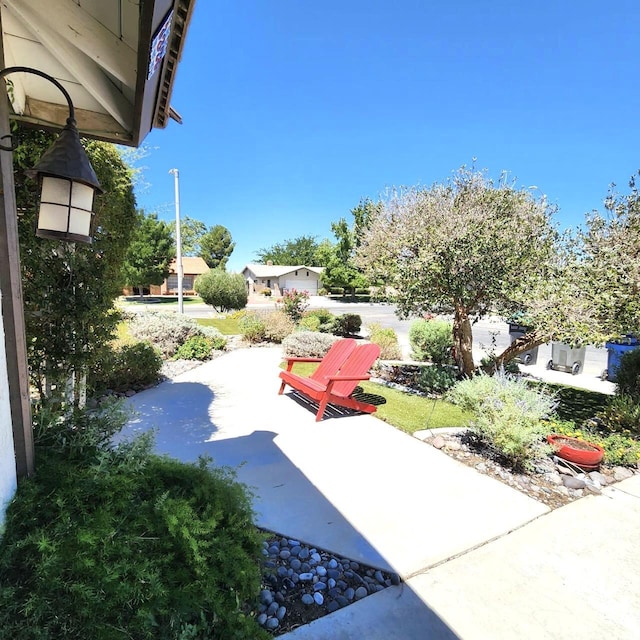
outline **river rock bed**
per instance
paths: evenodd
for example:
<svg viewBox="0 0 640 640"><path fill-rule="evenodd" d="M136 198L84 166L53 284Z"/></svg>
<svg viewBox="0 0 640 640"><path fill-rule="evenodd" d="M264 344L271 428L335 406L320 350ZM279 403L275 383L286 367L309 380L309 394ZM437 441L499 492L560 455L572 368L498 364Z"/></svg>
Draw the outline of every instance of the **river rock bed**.
<svg viewBox="0 0 640 640"><path fill-rule="evenodd" d="M620 466L613 467L601 466L600 470L587 472L572 464L554 456L540 458L535 461L533 471L527 474L517 473L502 465L494 452L484 446L466 428L448 433L435 433L429 430L416 432L414 436L446 453L452 457L484 474L489 475L507 484L554 509L569 503L588 494L600 494L603 487L632 476L639 470Z"/></svg>
<svg viewBox="0 0 640 640"><path fill-rule="evenodd" d="M401 584L399 576L332 553L297 540L274 534L263 543L264 568L263 583L257 615L258 623L275 635L280 635L353 603L390 586Z"/></svg>

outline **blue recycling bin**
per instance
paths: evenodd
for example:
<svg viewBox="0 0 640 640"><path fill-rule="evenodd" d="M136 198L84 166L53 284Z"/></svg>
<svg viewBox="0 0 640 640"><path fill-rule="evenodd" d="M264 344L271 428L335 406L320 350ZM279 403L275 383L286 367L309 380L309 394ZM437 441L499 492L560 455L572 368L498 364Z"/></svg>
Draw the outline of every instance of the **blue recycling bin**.
<svg viewBox="0 0 640 640"><path fill-rule="evenodd" d="M627 336L626 338L613 342L607 342L605 346L606 346L608 352L607 363L607 369L603 373L602 378L615 382L617 370L619 366L622 355L628 351L634 350L640 346L640 343L636 337L632 336Z"/></svg>

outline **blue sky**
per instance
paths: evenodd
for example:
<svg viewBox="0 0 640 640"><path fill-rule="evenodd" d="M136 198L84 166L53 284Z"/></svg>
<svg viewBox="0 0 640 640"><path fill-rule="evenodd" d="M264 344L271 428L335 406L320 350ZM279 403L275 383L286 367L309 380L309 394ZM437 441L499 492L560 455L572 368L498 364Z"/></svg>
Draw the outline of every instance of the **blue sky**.
<svg viewBox="0 0 640 640"><path fill-rule="evenodd" d="M377 198L389 186L429 184L446 180L456 168L473 161L496 177L506 169L521 187L535 186L559 207L557 222L563 227L581 225L586 212L600 207L612 181L624 191L630 176L640 167L638 17L637 0L536 0L532 2L467 0L325 0L315 3L297 0L198 0L174 88L171 104L185 121L151 133L145 141L149 154L140 162L145 178L137 190L138 205L168 220L175 218L172 167L180 170L181 214L228 228L237 244L228 266L235 271L254 260L256 250L303 234L331 238L330 222L346 217L362 197Z"/></svg>

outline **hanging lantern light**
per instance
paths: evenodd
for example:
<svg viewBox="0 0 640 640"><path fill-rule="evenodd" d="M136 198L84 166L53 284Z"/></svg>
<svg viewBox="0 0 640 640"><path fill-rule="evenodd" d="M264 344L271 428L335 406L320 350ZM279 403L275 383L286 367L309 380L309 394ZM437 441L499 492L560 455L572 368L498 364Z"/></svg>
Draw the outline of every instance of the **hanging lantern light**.
<svg viewBox="0 0 640 640"><path fill-rule="evenodd" d="M75 110L69 94L59 82L45 73L26 67L10 67L0 72L0 78L10 73L21 72L33 73L50 81L59 88L67 100L69 108L69 117L64 128L55 142L43 155L35 167L25 173L38 181L40 188L40 200L36 234L38 237L73 242L92 243L91 226L93 215L93 199L95 193L103 193L100 185L84 149L81 144L75 118Z"/></svg>

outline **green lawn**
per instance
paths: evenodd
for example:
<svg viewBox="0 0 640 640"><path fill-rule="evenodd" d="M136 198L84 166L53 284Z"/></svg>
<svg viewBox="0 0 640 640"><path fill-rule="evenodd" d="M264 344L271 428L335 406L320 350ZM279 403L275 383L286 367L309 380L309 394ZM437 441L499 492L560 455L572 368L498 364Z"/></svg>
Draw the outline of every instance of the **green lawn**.
<svg viewBox="0 0 640 640"><path fill-rule="evenodd" d="M138 296L122 296L119 302L123 305L150 304L165 306L178 306L178 301L177 296L159 296L146 295L142 299ZM183 296L183 304L187 305L192 304L204 304L201 298L197 296Z"/></svg>
<svg viewBox="0 0 640 640"><path fill-rule="evenodd" d="M379 405L377 411L373 415L397 428L410 434L422 429L442 427L458 427L467 426L471 418L471 414L464 412L455 405L440 399L435 401L425 397L407 393L375 383L366 381L360 384L365 393L381 396L387 401ZM310 375L317 365L312 363L297 363L293 370L300 375Z"/></svg>
<svg viewBox="0 0 640 640"><path fill-rule="evenodd" d="M238 322L238 320L230 317L224 318L197 319L198 324L205 326L213 327L219 330L224 335L240 335L241 331Z"/></svg>

